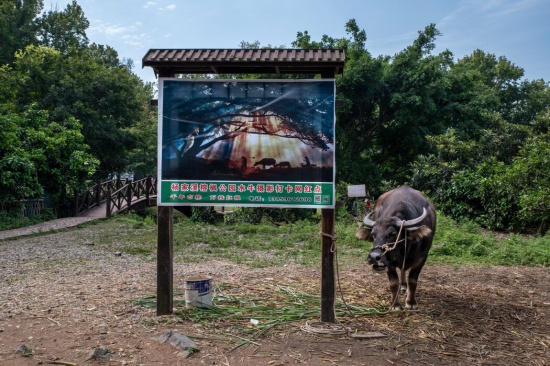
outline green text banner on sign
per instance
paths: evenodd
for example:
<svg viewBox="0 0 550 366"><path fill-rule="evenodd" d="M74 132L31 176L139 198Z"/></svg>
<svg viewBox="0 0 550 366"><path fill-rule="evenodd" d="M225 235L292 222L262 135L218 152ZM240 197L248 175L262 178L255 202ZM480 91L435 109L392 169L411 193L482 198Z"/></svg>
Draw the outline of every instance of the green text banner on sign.
<svg viewBox="0 0 550 366"><path fill-rule="evenodd" d="M201 205L332 208L335 202L334 183L335 162L334 155L334 108L335 88L333 80L193 80L159 78L159 205Z"/></svg>

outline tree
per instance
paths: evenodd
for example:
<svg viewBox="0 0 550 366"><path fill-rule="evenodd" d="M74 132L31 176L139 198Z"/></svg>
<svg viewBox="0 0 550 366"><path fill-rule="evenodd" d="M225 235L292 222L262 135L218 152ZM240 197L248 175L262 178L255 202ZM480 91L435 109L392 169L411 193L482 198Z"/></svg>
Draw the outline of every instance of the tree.
<svg viewBox="0 0 550 366"><path fill-rule="evenodd" d="M519 211L514 214L516 227L520 228L538 225L538 234L543 235L549 230L550 222L550 135L547 133L530 138L519 152L513 163L509 165L504 174L495 175L495 180L502 182L502 186L509 186L518 200Z"/></svg>
<svg viewBox="0 0 550 366"><path fill-rule="evenodd" d="M477 104L478 113L489 110L492 113L498 113L503 119L512 123L516 123L520 122L521 118L517 113L521 114L521 108L518 108L517 100L522 99L522 86L520 80L523 76L524 72L522 68L517 67L503 56L497 58L494 54L488 54L479 49L474 51L471 55L465 57L458 61L453 67L453 75L461 77L460 81L472 86L471 92L476 93L479 97L483 98L483 105ZM480 119L481 124L476 127L481 128L489 127L483 123L483 119ZM468 78L475 81L475 85L465 79Z"/></svg>
<svg viewBox="0 0 550 366"><path fill-rule="evenodd" d="M366 38L363 32L359 32L354 22L348 22L348 30L354 35L354 39L348 43L347 47L352 49L351 58L347 60L346 71L342 77L337 79L338 98L343 101L343 106L337 110L337 153L339 160L337 176L344 181L359 182L368 182L372 192L381 185L382 179L396 181L403 183L407 180L408 166L419 153L426 152L425 136L442 133L446 128L445 107L448 103L447 74L452 61L452 55L447 51L435 56L429 55L435 46L434 42L439 33L433 24L420 32L413 44L393 57L382 57L374 58L365 50L361 48Z"/></svg>
<svg viewBox="0 0 550 366"><path fill-rule="evenodd" d="M0 127L2 131L0 135L0 203L10 202L20 200L29 197L35 197L39 195L40 191L40 187L36 178L36 170L30 152L23 149L22 132L21 126L25 125L21 116L11 114L7 115L0 114Z"/></svg>
<svg viewBox="0 0 550 366"><path fill-rule="evenodd" d="M38 180L42 187L50 194L57 209L68 204L67 199L72 196L73 192L85 188L90 181L98 165L99 161L88 153L89 148L84 142L84 137L81 132L82 127L78 121L73 118L65 120L62 124L50 121L47 111L34 110L34 105L25 113L29 123L25 128L24 138L28 149L31 153L37 169Z"/></svg>
<svg viewBox="0 0 550 366"><path fill-rule="evenodd" d="M49 110L49 118L53 121L65 121L75 117L82 125L82 131L91 153L102 162L98 173L102 178L114 173L123 173L126 168L128 151L135 149L136 139L131 129L135 124L149 117L147 109L150 98L150 87L143 84L139 78L123 65L119 64L115 66L114 50L94 46L89 53L85 50L78 54L65 56L60 52L51 48L30 46L24 51L18 52L11 78L15 87L13 101L18 111L23 111L34 102L38 103L38 109ZM104 61L107 56L108 64Z"/></svg>
<svg viewBox="0 0 550 366"><path fill-rule="evenodd" d="M30 0L0 3L0 38L2 42L0 61L10 63L0 67L0 117L6 126L0 153L2 200L41 195L44 188L53 197L58 207L66 203L73 189L82 189L95 172L97 179L127 171L129 151L135 151L137 139L150 142L147 147L151 156L156 156L156 149L145 136L151 129L142 131L135 126L144 126L151 121L149 102L152 95L151 85L145 85L132 71L133 60L119 60L117 52L112 47L94 44L89 45L86 33L89 23L75 0L62 11L55 9L36 17L42 8L42 1ZM148 162L145 169L154 169L154 165ZM9 141L22 141L19 145Z"/></svg>
<svg viewBox="0 0 550 366"><path fill-rule="evenodd" d="M37 42L35 35L37 26L33 19L42 11L43 4L43 0L20 0L10 1L2 0L0 4L0 66L13 62L15 57L15 52Z"/></svg>
<svg viewBox="0 0 550 366"><path fill-rule="evenodd" d="M43 14L37 21L37 34L40 45L54 48L64 54L68 54L71 50L75 51L84 49L88 44L88 40L86 32L89 26L89 22L85 16L82 8L78 5L76 0L73 0L71 4L68 4L63 11L51 10Z"/></svg>
<svg viewBox="0 0 550 366"><path fill-rule="evenodd" d="M0 120L5 133L0 141L0 164L2 171L0 180L1 190L0 200L9 201L27 198L42 197L42 188L51 194L56 208L60 208L74 190L84 188L94 173L99 162L87 152L88 146L83 143L84 138L80 131L81 126L74 118L66 121L62 124L51 122L47 111L37 109L35 104L21 114L9 114L0 116Z"/></svg>
<svg viewBox="0 0 550 366"><path fill-rule="evenodd" d="M149 105L146 109L146 117L138 120L134 126L130 128L129 132L136 138L135 148L129 151L128 156L128 163L127 170L138 176L142 176L157 173L157 152L158 140L157 136L158 126L157 119L158 121L157 108ZM143 95L140 99L147 100L153 93L153 86L150 82L142 91Z"/></svg>
<svg viewBox="0 0 550 366"><path fill-rule="evenodd" d="M376 144L380 150L376 157L382 169L382 174L388 179L392 179L402 183L406 181L408 173L408 166L418 154L426 152L426 136L439 134L445 131L445 107L448 101L446 80L448 69L452 63L452 54L447 51L435 56L429 55L435 46L435 38L440 34L433 24L418 33L420 34L413 44L394 56L389 66L385 71L383 76L387 92L379 105L383 118L380 122Z"/></svg>

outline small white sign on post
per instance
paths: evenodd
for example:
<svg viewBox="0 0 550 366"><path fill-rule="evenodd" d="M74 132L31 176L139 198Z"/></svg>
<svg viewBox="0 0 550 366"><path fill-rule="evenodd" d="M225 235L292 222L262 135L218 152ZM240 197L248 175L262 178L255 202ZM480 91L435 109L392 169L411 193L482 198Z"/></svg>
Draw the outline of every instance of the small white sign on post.
<svg viewBox="0 0 550 366"><path fill-rule="evenodd" d="M366 189L364 184L362 185L351 185L347 187L348 189L348 197L365 197L366 195Z"/></svg>

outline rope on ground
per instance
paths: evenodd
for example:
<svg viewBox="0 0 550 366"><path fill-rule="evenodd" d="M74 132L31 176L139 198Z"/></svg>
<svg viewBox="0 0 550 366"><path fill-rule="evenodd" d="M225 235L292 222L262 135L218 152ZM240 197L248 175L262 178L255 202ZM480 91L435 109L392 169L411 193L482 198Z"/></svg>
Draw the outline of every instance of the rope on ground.
<svg viewBox="0 0 550 366"><path fill-rule="evenodd" d="M350 329L339 323L332 323L317 321L306 321L304 325L301 326L301 330L310 333L316 334L337 335L348 334L350 331Z"/></svg>

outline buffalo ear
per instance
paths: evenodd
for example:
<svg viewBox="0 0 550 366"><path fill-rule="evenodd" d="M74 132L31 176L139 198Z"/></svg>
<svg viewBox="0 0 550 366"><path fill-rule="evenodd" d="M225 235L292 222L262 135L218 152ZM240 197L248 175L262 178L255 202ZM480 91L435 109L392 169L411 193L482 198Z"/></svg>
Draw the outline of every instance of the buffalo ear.
<svg viewBox="0 0 550 366"><path fill-rule="evenodd" d="M355 238L358 240L362 240L373 241L370 229L363 228L359 228L355 234Z"/></svg>
<svg viewBox="0 0 550 366"><path fill-rule="evenodd" d="M408 228L406 229L408 233L409 238L414 239L419 239L430 236L432 234L432 230L427 226L423 225L419 227L414 227Z"/></svg>

